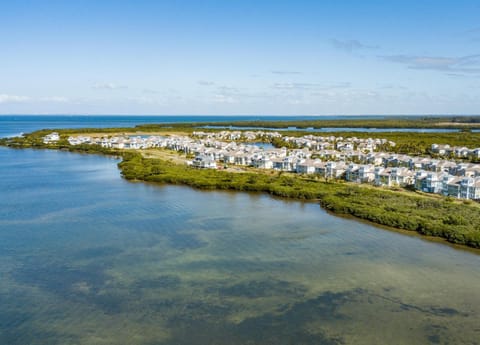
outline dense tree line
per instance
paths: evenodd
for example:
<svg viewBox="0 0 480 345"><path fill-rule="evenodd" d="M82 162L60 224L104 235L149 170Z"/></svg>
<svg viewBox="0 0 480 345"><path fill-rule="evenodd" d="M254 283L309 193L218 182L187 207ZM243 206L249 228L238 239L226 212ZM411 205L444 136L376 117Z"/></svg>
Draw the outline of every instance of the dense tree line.
<svg viewBox="0 0 480 345"><path fill-rule="evenodd" d="M350 215L382 225L418 232L422 234L444 238L450 242L480 248L480 206L475 203L458 201L450 199L389 190L345 183L319 180L309 177L287 176L283 174L270 175L259 173L232 173L214 170L199 170L156 159L145 159L139 153L127 153L119 166L125 178L130 179L161 183L188 185L196 188L264 192L277 196L307 200L318 200L323 207L335 213Z"/></svg>
<svg viewBox="0 0 480 345"><path fill-rule="evenodd" d="M424 117L402 116L388 116L383 118L359 119L338 119L334 120L330 119L294 120L281 121L279 120L272 121L264 120L242 121L227 122L221 123L222 126L251 127L280 128L296 127L297 128L322 128L326 127L341 128L358 128L362 127L369 128L461 128L479 128L480 117L476 116L460 117L462 116L450 117L440 117L430 116ZM218 126L220 123L196 123L196 125L204 125ZM173 124L173 127L182 126L185 124Z"/></svg>

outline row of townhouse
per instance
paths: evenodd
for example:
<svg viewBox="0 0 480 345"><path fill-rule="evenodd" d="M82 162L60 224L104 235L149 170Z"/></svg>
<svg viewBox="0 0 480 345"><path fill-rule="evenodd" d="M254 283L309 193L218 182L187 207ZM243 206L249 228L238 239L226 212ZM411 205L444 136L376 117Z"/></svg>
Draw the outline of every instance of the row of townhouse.
<svg viewBox="0 0 480 345"><path fill-rule="evenodd" d="M166 147L176 149L180 146L185 148L193 143L201 143L205 146L223 148L226 144L224 140L266 140L283 136L277 132L267 132L259 131L255 132L225 131L208 133L206 132L197 131L193 133L193 138L181 136L170 136L166 137L156 136L124 136L96 138L84 137L70 137L69 142L73 145L77 145L83 143L97 144L103 147L139 149L154 147ZM358 148L356 150L359 155L363 153L375 149L377 145L387 143L386 139L370 139L347 138L331 136L326 137L310 135L300 137L285 137L285 141L294 141L299 147L317 151L330 150L340 152L346 152L347 155L351 155L355 147L360 147L364 149L363 151ZM51 136L57 133L53 133L45 138L46 141Z"/></svg>
<svg viewBox="0 0 480 345"><path fill-rule="evenodd" d="M395 147L395 143L386 139L370 138L365 139L361 138L351 137L347 138L331 136L322 136L306 135L302 137L284 137L285 141L294 143L298 147L306 147L310 149L317 150L334 149L340 151L349 151L358 150L364 152L372 152L377 149L381 145L387 145L391 147Z"/></svg>
<svg viewBox="0 0 480 345"><path fill-rule="evenodd" d="M253 132L247 131L244 132L236 131L206 132L198 131L193 132L193 136L197 138L228 140L249 140L262 139L283 138L285 141L294 143L297 147L308 148L313 150L334 149L343 151L347 151L356 149L367 152L371 152L380 145L387 144L393 147L395 143L386 139L370 138L365 139L353 137L346 138L333 136L323 136L307 135L300 137L283 137L279 132L269 132L257 131Z"/></svg>
<svg viewBox="0 0 480 345"><path fill-rule="evenodd" d="M432 144L430 150L431 152L436 154L440 156L452 156L460 158L465 158L480 159L480 148L471 149L462 146L458 147L452 147L449 145Z"/></svg>
<svg viewBox="0 0 480 345"><path fill-rule="evenodd" d="M317 174L325 177L342 178L349 182L362 183L371 183L377 186L386 186L390 187L397 186L413 186L418 190L429 193L434 193L459 198L476 200L480 200L480 171L477 166L474 173L464 174L466 170L458 169L458 172L463 175L452 175L447 172L435 172L422 170L418 171L414 171L406 167L388 167L376 166L372 164L359 164L340 162L326 162L318 160L305 160L297 164L296 172L306 174Z"/></svg>
<svg viewBox="0 0 480 345"><path fill-rule="evenodd" d="M196 138L218 139L223 140L246 140L248 141L260 139L269 139L281 137L283 136L277 132L253 131L229 131L211 132L195 131L191 134Z"/></svg>
<svg viewBox="0 0 480 345"><path fill-rule="evenodd" d="M245 165L250 165L252 161L250 155L262 153L266 156L259 160L261 165L266 167L270 166L269 159L286 156L286 149L278 149L264 150L254 145L238 144L234 142L227 142L211 139L198 139L182 136L172 136L166 137L158 136L112 137L92 138L85 136L69 137L69 142L73 145L85 143L97 144L103 147L126 149L141 149L155 147L166 148L196 155L203 154L209 148L223 151L219 154L214 154L216 160L221 160L225 156L225 163ZM316 150L305 147L303 152L310 152L317 158L327 161L338 161L355 162L361 164L372 164L376 166L391 167L404 167L413 170L423 170L437 172L447 172L452 175L480 175L480 166L476 164L459 164L451 161L420 157L413 157L406 155L389 154L384 152L371 152L367 153L357 150L345 152L333 149L326 149ZM331 140L336 137L327 137L305 136L309 140L320 138ZM43 139L55 138L56 132ZM380 142L384 139L374 139ZM280 166L277 161L276 167ZM293 150L294 155L298 154Z"/></svg>
<svg viewBox="0 0 480 345"><path fill-rule="evenodd" d="M390 167L403 167L412 170L422 170L436 172L447 172L452 175L471 175L480 174L480 165L471 163L460 163L449 160L435 159L427 157L414 157L407 155L393 154L382 152L372 152L374 153L362 154L360 153L354 156L343 156L341 157L351 158L346 160L353 160L361 164L372 164L377 166L381 166L385 168ZM338 150L336 156L339 157Z"/></svg>
<svg viewBox="0 0 480 345"><path fill-rule="evenodd" d="M385 168L371 164L358 164L350 163L346 168L344 177L346 181L358 183L372 183L378 186L405 186L413 184L414 178L414 172L408 168L402 167L389 167Z"/></svg>
<svg viewBox="0 0 480 345"><path fill-rule="evenodd" d="M173 135L168 137L156 136L143 137L139 136L131 137L126 136L120 137L113 137L93 138L83 136L71 137L67 140L73 145L85 143L97 144L105 147L123 149L141 149L155 147L166 148L195 155L208 154L212 155L208 148L213 148L213 160L222 160L226 163L230 164L249 165L254 164L266 169L272 166L279 170L282 163L282 170L294 170L294 164L288 164L277 162L273 164L270 160L286 156L286 149L278 149L264 150L254 145L238 144L234 142L227 142L216 140L211 138L201 139ZM452 175L479 175L480 171L479 165L460 165L451 161L420 157L413 157L406 155L389 154L384 152L372 152L366 153L358 150L350 151L341 151L333 149L326 149L316 150L305 147L303 152L311 152L315 157L325 161L338 161L355 162L361 164L371 164L376 166L391 167L404 167L413 170L422 170L438 172L444 171ZM304 139L312 140L320 138L330 140L338 139L333 136L327 137L305 136ZM252 159L252 154L263 154L260 158ZM307 167L306 171L312 171L313 167ZM382 143L384 139L375 139ZM54 132L49 137L54 137ZM220 150L219 154L216 150Z"/></svg>
<svg viewBox="0 0 480 345"><path fill-rule="evenodd" d="M468 163L458 163L450 161L404 155L394 155L382 152L374 152L366 153L359 151L346 152L330 149L315 151L307 148L290 150L285 148L275 149L265 149L254 145L240 144L233 142L224 142L211 138L201 139L179 136L159 137L136 137L120 137L93 139L86 137L70 138L71 142L82 143L89 142L109 147L130 148L161 147L193 154L194 158L190 165L200 168L217 168L217 162L236 165L251 166L261 169L270 169L307 174L315 174L328 178L343 178L348 181L359 183L372 183L378 186L404 186L413 185L417 189L425 192L449 195L457 198L480 199L480 165ZM314 153L316 158L311 158Z"/></svg>
<svg viewBox="0 0 480 345"><path fill-rule="evenodd" d="M229 131L211 132L195 131L192 133L193 137L200 138L212 139L229 140L240 140L246 136L243 136L243 135L241 131ZM248 135L250 138L250 133ZM255 135L254 138L256 137Z"/></svg>
<svg viewBox="0 0 480 345"><path fill-rule="evenodd" d="M359 150L365 152L372 152L380 145L388 144L393 147L395 143L386 139L370 138L365 139L353 137L346 138L333 136L323 136L307 135L300 137L283 137L279 132L249 131L242 132L240 131L229 131L211 132L195 131L193 134L194 138L228 140L246 140L248 141L262 139L262 140L282 137L285 141L294 143L297 147L304 148L308 148L312 150L318 150L333 149L341 151L346 151Z"/></svg>
<svg viewBox="0 0 480 345"><path fill-rule="evenodd" d="M217 164L215 160L209 156L207 155L198 155L192 160L191 164L193 167L200 168L211 169L215 169L217 168Z"/></svg>
<svg viewBox="0 0 480 345"><path fill-rule="evenodd" d="M415 189L425 192L430 193L442 194L442 195L465 199L480 200L480 176L454 176L447 173L437 173L420 171L416 173L415 184Z"/></svg>
<svg viewBox="0 0 480 345"><path fill-rule="evenodd" d="M143 137L139 136L131 137L126 136L124 137L108 137L94 138L87 136L69 136L68 141L71 145L90 144L95 144L105 148L130 149L141 149L154 147L158 147L162 137L153 136Z"/></svg>
<svg viewBox="0 0 480 345"><path fill-rule="evenodd" d="M263 150L252 145L242 145L237 150L231 151L226 150L219 156L213 156L213 152L209 154L207 149L197 155L198 156L208 157L224 163L243 166L250 166L261 169L272 169L291 172L295 172L298 163L310 157L310 152L307 150L290 150L287 155L287 151L285 148L279 149L275 149Z"/></svg>
<svg viewBox="0 0 480 345"><path fill-rule="evenodd" d="M349 164L346 169L344 177L346 181L360 183L372 183L378 186L403 186L413 186L417 190L429 193L433 193L465 199L480 200L480 173L464 175L452 175L447 172L435 172L422 170L416 171L411 170L405 167L393 167L386 168L370 165Z"/></svg>
<svg viewBox="0 0 480 345"><path fill-rule="evenodd" d="M60 137L58 133L57 132L53 132L43 137L43 142L46 144L59 141L60 139Z"/></svg>

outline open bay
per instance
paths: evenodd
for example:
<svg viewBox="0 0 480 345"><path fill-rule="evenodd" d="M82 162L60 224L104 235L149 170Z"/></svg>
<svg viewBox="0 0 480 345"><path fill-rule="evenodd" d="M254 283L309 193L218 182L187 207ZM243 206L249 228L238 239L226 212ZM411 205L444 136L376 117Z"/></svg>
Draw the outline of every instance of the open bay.
<svg viewBox="0 0 480 345"><path fill-rule="evenodd" d="M384 230L362 223L329 215L316 204L277 199L261 194L204 192L184 187L130 183L120 178L115 158L38 150L15 150L0 148L0 344L17 344L274 344L475 344L480 337L480 256L444 245Z"/></svg>
<svg viewBox="0 0 480 345"><path fill-rule="evenodd" d="M315 204L278 199L262 194L206 192L184 187L130 183L121 178L114 158L41 150L16 150L0 148L0 345L87 344L350 344L477 344L480 337L480 255L442 244L382 229L363 223L330 215ZM136 124L168 120L164 118L98 117L0 117L0 137L43 128L132 126Z"/></svg>

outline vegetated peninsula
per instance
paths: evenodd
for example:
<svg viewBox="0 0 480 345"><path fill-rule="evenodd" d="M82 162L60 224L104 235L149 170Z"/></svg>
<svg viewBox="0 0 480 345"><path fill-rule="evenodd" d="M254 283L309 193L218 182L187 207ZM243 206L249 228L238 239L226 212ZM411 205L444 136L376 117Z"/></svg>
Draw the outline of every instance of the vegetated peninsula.
<svg viewBox="0 0 480 345"><path fill-rule="evenodd" d="M247 127L286 128L292 128L305 129L310 128L314 129L327 128L382 128L386 129L393 128L441 129L480 129L480 116L389 116L387 117L375 116L368 118L354 119L356 118L342 119L327 119L299 120L277 121L260 120L252 121L239 121L231 122L227 125L237 127ZM224 125L216 122L204 123L202 125L217 127Z"/></svg>
<svg viewBox="0 0 480 345"><path fill-rule="evenodd" d="M131 128L42 130L19 137L1 139L0 144L8 147L61 149L79 152L111 154L122 157L119 167L125 179L162 183L189 185L196 188L263 192L282 197L318 201L322 207L336 214L349 215L381 225L417 232L421 234L443 238L452 243L480 248L480 170L480 133L471 131L475 119L454 118L455 122L468 123L461 132L427 133L384 132L380 133L353 132L316 133L297 131L248 130L248 131L200 128L199 124L164 125L144 125ZM269 123L269 127L282 127L281 123ZM351 127L351 122L344 122L344 127ZM430 122L430 128L436 125ZM410 128L419 128L410 124Z"/></svg>

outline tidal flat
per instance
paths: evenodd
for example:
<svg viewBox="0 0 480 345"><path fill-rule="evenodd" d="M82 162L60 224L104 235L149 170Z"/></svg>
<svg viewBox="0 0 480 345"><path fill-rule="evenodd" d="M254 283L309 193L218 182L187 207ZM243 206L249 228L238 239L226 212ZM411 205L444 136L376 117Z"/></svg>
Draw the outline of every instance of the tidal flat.
<svg viewBox="0 0 480 345"><path fill-rule="evenodd" d="M230 192L203 192L186 187L131 183L121 178L114 158L41 150L15 150L0 148L0 299L0 344L13 344L255 344L477 344L480 337L480 256L419 238L383 230L370 225L328 214L317 204L272 198L268 195Z"/></svg>

